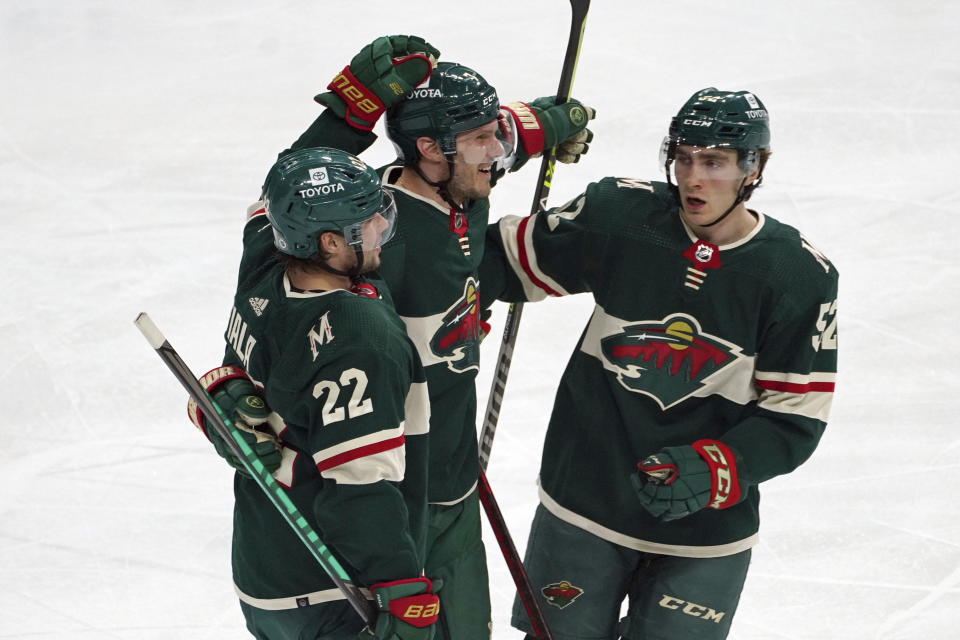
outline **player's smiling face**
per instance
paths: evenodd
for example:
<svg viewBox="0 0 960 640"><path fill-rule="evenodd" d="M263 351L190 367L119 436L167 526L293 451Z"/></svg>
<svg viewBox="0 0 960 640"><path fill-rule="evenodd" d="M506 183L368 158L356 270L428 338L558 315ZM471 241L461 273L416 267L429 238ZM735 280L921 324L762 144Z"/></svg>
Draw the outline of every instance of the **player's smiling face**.
<svg viewBox="0 0 960 640"><path fill-rule="evenodd" d="M679 191L682 214L686 222L695 226L709 224L721 216L735 201L739 187L745 176L738 165L738 155L736 150L679 145L676 150L672 168Z"/></svg>
<svg viewBox="0 0 960 640"><path fill-rule="evenodd" d="M449 186L450 193L457 201L482 199L489 196L491 189L491 169L493 162L504 154L504 148L497 136L499 124L496 119L482 126L456 135L457 153L454 159L454 170Z"/></svg>

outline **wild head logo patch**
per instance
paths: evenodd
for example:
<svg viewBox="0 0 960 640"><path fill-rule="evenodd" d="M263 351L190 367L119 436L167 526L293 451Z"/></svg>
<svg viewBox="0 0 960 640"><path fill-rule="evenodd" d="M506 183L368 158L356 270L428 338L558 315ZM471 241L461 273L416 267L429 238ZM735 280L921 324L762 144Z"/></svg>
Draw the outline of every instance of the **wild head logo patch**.
<svg viewBox="0 0 960 640"><path fill-rule="evenodd" d="M469 277L465 283L463 295L444 313L440 327L434 334L430 342L430 349L438 357L446 361L449 368L457 373L479 368L479 345L481 333L481 325L480 304L477 281Z"/></svg>
<svg viewBox="0 0 960 640"><path fill-rule="evenodd" d="M619 382L627 389L653 397L665 409L679 403L699 390L711 376L735 362L740 356L740 348L719 338L703 333L696 319L686 314L673 314L660 321L645 321L625 325L620 332L601 339L601 351L610 368L616 371Z"/></svg>
<svg viewBox="0 0 960 640"><path fill-rule="evenodd" d="M581 588L574 586L566 581L562 581L549 584L541 588L541 592L544 596L548 603L561 609L565 608L574 602L584 592Z"/></svg>

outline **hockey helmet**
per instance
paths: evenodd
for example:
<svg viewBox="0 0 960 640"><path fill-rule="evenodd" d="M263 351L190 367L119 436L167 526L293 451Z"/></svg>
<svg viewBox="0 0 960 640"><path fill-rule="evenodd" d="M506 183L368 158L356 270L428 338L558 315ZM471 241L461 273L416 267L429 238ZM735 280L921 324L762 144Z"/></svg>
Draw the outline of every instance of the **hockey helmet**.
<svg viewBox="0 0 960 640"><path fill-rule="evenodd" d="M270 169L264 184L262 199L273 230L275 245L279 251L301 259L310 258L319 252L317 239L323 232L332 231L343 235L348 243L358 249L372 249L386 242L393 234L396 208L392 195L382 188L380 179L376 171L354 156L341 150L320 147L295 151L280 158ZM379 237L374 239L373 246L363 246L365 223L379 215L386 219L388 225Z"/></svg>
<svg viewBox="0 0 960 640"><path fill-rule="evenodd" d="M427 81L416 88L402 101L387 111L386 133L397 148L398 156L405 164L413 164L419 157L415 142L421 137L428 137L436 141L444 154L449 157L456 155L456 135L486 124L498 118L499 103L496 91L481 75L466 66L453 62L439 62Z"/></svg>
<svg viewBox="0 0 960 640"><path fill-rule="evenodd" d="M674 158L677 145L733 149L737 150L740 167L746 174L758 166L759 150L770 150L770 134L768 113L762 102L753 93L746 91L722 91L710 86L695 93L671 120L668 134L661 147L661 166L666 167Z"/></svg>

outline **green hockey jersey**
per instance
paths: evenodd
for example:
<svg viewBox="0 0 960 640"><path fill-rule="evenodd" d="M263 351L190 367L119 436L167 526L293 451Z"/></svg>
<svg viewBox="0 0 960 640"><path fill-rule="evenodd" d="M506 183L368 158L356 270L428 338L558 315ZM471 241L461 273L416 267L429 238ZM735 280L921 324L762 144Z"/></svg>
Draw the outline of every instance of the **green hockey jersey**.
<svg viewBox="0 0 960 640"><path fill-rule="evenodd" d="M559 384L545 442L540 474L540 496L545 507L562 519L620 545L644 551L694 557L722 556L739 552L755 544L759 523L759 482L792 471L812 454L825 427L834 389L837 357L836 313L838 276L836 268L795 229L756 212L757 224L748 236L733 244L719 247L699 241L680 219L679 206L666 184L606 177L567 204L527 218L507 217L490 227L483 277L487 291L507 300L535 300L550 296L592 291L596 306ZM736 452L742 499L727 510L705 509L676 521L658 522L641 507L629 479L639 460L667 446L688 445L702 438L720 440Z"/></svg>
<svg viewBox="0 0 960 640"><path fill-rule="evenodd" d="M475 380L479 365L480 320L481 316L479 266L483 254L489 207L487 199L471 203L464 213L453 211L394 185L402 167L387 167L379 169L385 187L394 193L398 211L395 235L382 249L379 276L385 281L398 313L406 325L408 334L416 346L426 371L431 408L430 503L455 503L470 493L476 484L479 471L476 425L476 395ZM327 146L359 154L370 146L377 137L355 129L328 111L324 111L290 149Z"/></svg>
<svg viewBox="0 0 960 640"><path fill-rule="evenodd" d="M425 375L418 356L389 301L344 290L300 291L293 288L273 253L273 233L262 209L254 207L244 232L244 249L233 307L225 335L227 345L224 363L244 368L255 383L263 387L268 405L283 418L283 463L275 475L297 507L357 583L367 585L380 581L414 577L421 573L424 564L429 411ZM242 600L264 609L290 608L343 597L253 480L236 474L232 562L235 585Z"/></svg>

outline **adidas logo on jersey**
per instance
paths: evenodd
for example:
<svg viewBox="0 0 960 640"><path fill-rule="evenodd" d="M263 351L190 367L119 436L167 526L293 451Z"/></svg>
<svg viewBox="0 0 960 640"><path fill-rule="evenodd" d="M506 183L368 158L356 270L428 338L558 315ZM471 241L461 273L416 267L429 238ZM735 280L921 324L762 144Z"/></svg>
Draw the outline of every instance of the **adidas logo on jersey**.
<svg viewBox="0 0 960 640"><path fill-rule="evenodd" d="M249 303L252 309L258 317L262 315L269 302L269 300L261 298L250 298Z"/></svg>

